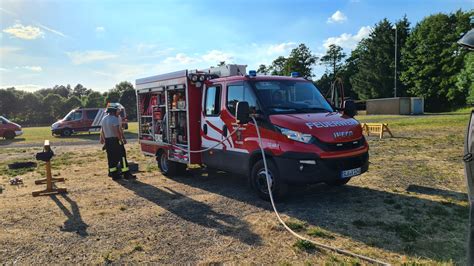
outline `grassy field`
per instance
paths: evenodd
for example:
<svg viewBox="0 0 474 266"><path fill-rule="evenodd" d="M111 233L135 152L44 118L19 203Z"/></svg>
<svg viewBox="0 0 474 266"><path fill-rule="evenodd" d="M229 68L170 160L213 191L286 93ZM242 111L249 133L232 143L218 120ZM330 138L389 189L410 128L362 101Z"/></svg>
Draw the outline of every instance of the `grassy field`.
<svg viewBox="0 0 474 266"><path fill-rule="evenodd" d="M53 143L63 143L80 142L84 142L99 141L99 133L81 133L68 137L52 136L50 127L27 127L22 129L24 134L12 140L7 140L0 137L0 145L21 144L42 144L45 139L49 139ZM125 131L126 137L129 139L137 139L138 125L136 122L130 122L129 125L129 129Z"/></svg>
<svg viewBox="0 0 474 266"><path fill-rule="evenodd" d="M164 264L200 263L205 264L226 263L296 265L307 264L365 264L354 259L316 248L310 243L296 240L277 222L269 203L259 200L248 188L244 179L221 172L210 174L194 168L186 175L170 179L161 175L152 159L141 155L137 144L128 144L130 160L140 163L139 180L134 182L114 182L106 177L105 155L100 149L100 145L64 146L57 147L53 165L54 175L66 178L67 195L32 198L31 192L40 188L33 183L44 174L43 165L31 170L13 171L7 168L8 163L21 160L30 160L38 148L3 146L0 150L0 186L4 188L0 196L0 255L1 262L26 264L39 263L136 263L152 261ZM391 263L408 265L429 264L446 265L465 264L465 248L468 218L468 206L462 161L464 132L469 117L466 112L420 116L361 116L357 118L364 122L387 122L395 137L382 139L370 138L370 167L368 172L352 180L346 186L337 188L320 185L292 187L288 198L276 205L284 218L294 230L317 241ZM20 175L26 183L20 186L8 186L8 178Z"/></svg>

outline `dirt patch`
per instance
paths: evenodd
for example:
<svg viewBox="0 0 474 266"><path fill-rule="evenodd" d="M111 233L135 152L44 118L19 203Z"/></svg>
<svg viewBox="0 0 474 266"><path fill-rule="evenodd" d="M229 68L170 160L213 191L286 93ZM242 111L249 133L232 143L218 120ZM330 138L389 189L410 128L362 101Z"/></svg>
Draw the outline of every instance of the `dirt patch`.
<svg viewBox="0 0 474 266"><path fill-rule="evenodd" d="M139 180L133 182L121 181L115 182L107 177L105 156L99 145L55 147L56 156L53 160L53 174L65 178L69 194L63 195L33 198L31 192L41 187L34 185L34 180L42 177L44 166L40 163L35 171L20 174L26 184L18 187L6 184L10 174L0 173L0 185L5 188L0 195L0 256L5 263L41 264L52 263L122 263L155 262L165 264L203 263L320 264L358 263L354 259L317 249L292 237L276 220L269 203L262 201L251 192L243 178L223 173L208 174L195 168L185 176L170 179L160 175L152 158L142 156L136 144L128 144L130 160L140 163ZM390 129L399 137L391 139L370 139L370 169L368 173L353 179L347 186L334 188L324 185L292 187L288 198L277 205L283 216L301 234L324 243L392 263L433 263L464 264L468 208L461 160L463 123L451 125L426 125L425 134L410 125L395 125ZM0 152L0 169L11 160L30 156L34 149L15 148Z"/></svg>

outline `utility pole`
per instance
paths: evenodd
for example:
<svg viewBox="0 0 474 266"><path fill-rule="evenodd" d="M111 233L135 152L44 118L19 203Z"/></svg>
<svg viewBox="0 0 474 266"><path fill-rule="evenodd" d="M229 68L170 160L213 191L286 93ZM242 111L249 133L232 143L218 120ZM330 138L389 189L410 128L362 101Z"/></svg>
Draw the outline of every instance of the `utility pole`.
<svg viewBox="0 0 474 266"><path fill-rule="evenodd" d="M394 81L394 97L397 97L397 27L395 23L393 27L392 29L396 30L395 31L395 52L394 54L395 62Z"/></svg>

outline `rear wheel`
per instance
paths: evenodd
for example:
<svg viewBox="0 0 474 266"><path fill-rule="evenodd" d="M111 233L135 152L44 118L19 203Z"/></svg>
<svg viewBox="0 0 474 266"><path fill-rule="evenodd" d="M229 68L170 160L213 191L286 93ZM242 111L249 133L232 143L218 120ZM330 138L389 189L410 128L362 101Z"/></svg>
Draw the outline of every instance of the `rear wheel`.
<svg viewBox="0 0 474 266"><path fill-rule="evenodd" d="M336 179L328 181L325 181L326 184L330 186L342 186L348 183L351 179L352 178L347 178L343 179Z"/></svg>
<svg viewBox="0 0 474 266"><path fill-rule="evenodd" d="M250 178L250 182L252 187L258 195L261 198L269 202L270 198L268 188L263 160L260 160L253 166ZM282 182L277 169L273 162L267 159L268 173L270 179L272 195L275 200L280 199L285 196L288 190L288 185Z"/></svg>
<svg viewBox="0 0 474 266"><path fill-rule="evenodd" d="M62 136L68 137L72 135L72 130L68 128L64 129L63 129L61 133L61 137Z"/></svg>
<svg viewBox="0 0 474 266"><path fill-rule="evenodd" d="M172 161L169 160L166 151L162 151L157 155L157 160L158 166L162 174L169 177L174 176L185 173L186 169L187 166L185 164Z"/></svg>
<svg viewBox="0 0 474 266"><path fill-rule="evenodd" d="M10 140L14 139L15 135L15 132L11 131L8 131L4 133L4 138Z"/></svg>

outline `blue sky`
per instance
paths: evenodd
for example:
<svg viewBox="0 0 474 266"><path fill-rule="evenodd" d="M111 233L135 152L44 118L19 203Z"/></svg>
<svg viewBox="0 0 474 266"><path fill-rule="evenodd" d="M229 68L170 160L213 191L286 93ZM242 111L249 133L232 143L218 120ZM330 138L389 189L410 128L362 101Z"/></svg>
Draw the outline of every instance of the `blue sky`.
<svg viewBox="0 0 474 266"><path fill-rule="evenodd" d="M413 26L425 16L440 12L451 12L458 9L469 10L474 8L474 0L386 1L353 0L337 1L310 0L278 1L203 1L74 1L70 0L54 1L15 1L1 0L0 5L0 87L14 86L21 89L30 90L62 84L80 84L96 90L106 91L122 80L133 81L137 78L184 69L206 68L221 61L248 65L248 69L256 69L259 64L267 64L280 55L287 56L292 48L303 42L318 56L323 55L328 44L335 43L342 46L348 54L359 40L368 35L372 26L385 17L394 22L406 14ZM317 79L324 71L324 67L317 65L313 71Z"/></svg>

